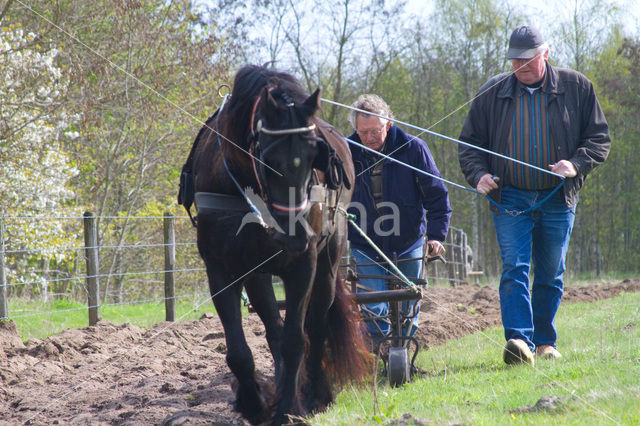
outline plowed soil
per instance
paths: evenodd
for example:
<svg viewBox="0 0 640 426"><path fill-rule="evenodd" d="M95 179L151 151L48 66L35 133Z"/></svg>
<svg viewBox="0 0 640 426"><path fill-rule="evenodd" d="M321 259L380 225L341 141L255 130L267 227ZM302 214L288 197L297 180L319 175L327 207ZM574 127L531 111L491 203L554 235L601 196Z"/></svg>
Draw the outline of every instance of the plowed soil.
<svg viewBox="0 0 640 426"><path fill-rule="evenodd" d="M216 316L206 315L199 320L157 324L148 330L127 324L117 324L101 321L96 326L68 330L59 335L42 340L30 340L24 345L12 321L0 321L0 424L221 424L247 424L233 409L232 376L225 363L225 342L221 325ZM421 315L421 326L416 336L424 349L500 323L498 296L496 287L469 285L454 288L434 287L426 290ZM617 283L567 287L563 302L592 301L615 296L622 292L640 292L640 278ZM264 328L254 313L244 319L245 334L253 351L259 373L268 378L273 375L272 361L264 337Z"/></svg>

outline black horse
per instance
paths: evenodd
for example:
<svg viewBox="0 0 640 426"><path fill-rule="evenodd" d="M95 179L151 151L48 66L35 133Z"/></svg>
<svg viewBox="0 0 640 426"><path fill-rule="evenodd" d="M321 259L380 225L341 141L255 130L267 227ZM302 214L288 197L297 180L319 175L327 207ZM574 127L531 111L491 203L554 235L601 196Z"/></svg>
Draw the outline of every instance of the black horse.
<svg viewBox="0 0 640 426"><path fill-rule="evenodd" d="M292 75L258 66L246 66L237 73L231 95L200 131L183 170L180 201L187 209L192 200L191 186L195 187L196 216L198 249L206 265L212 299L225 331L228 365L238 381L235 408L251 422L280 424L290 421L289 415L301 416L324 409L333 401L333 384L362 378L367 370L368 355L361 331L358 311L338 271L339 262L346 244L347 223L342 212L351 198L354 171L348 147L342 137L334 128L315 117L319 104L319 89L308 97ZM252 355L242 331L240 301L243 286L253 307L264 323L267 341L274 359L276 382L275 396L267 383L257 381ZM272 287L272 273L282 279L286 296L286 316L282 321Z"/></svg>

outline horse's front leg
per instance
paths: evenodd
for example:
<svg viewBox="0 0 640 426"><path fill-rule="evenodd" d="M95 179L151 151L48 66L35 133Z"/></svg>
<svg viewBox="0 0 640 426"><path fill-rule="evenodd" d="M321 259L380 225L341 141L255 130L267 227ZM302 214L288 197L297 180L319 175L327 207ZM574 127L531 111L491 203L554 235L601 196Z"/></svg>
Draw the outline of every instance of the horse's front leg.
<svg viewBox="0 0 640 426"><path fill-rule="evenodd" d="M328 333L328 315L329 309L334 299L338 264L331 264L327 255L319 256L315 278L311 295L311 302L308 309L305 327L309 340L309 353L306 363L306 378L302 387L305 407L308 412L314 412L326 408L334 399L332 389L325 370L322 365L325 347L325 343ZM334 260L340 260L335 255Z"/></svg>
<svg viewBox="0 0 640 426"><path fill-rule="evenodd" d="M265 327L266 339L274 360L275 377L279 376L281 372L282 361L281 350L283 330L283 321L280 315L273 289L271 274L255 274L246 278L244 284L249 299L255 311L259 316Z"/></svg>
<svg viewBox="0 0 640 426"><path fill-rule="evenodd" d="M235 409L253 424L264 423L270 416L269 402L265 400L265 396L256 381L254 360L250 349L246 341L242 327L241 317L240 298L241 287L240 283L228 288L227 287L232 281L227 275L219 273L222 265L215 265L206 261L212 299L224 329L227 348L226 360L228 365L238 382L236 393Z"/></svg>
<svg viewBox="0 0 640 426"><path fill-rule="evenodd" d="M304 331L304 323L312 285L315 274L316 251L314 246L303 255L298 258L291 267L281 275L286 293L286 312L282 345L283 366L282 375L278 377L277 392L280 398L273 421L274 425L286 423L290 421L287 414L302 415L307 414L301 402L300 387L300 374L307 341Z"/></svg>

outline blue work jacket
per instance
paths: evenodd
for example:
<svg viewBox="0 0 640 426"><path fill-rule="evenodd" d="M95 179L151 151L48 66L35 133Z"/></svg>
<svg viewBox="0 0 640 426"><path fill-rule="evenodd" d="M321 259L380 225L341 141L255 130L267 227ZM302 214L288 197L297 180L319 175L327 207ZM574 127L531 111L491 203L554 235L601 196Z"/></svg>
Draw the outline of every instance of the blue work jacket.
<svg viewBox="0 0 640 426"><path fill-rule="evenodd" d="M388 256L400 256L422 244L424 235L429 240L445 241L448 230L451 212L447 190L443 181L420 173L403 165L367 152L363 148L350 144L356 177L354 192L348 212L357 216L357 223L383 252ZM440 173L425 142L418 138L406 134L394 124L389 130L386 139L383 153L395 159L436 176L440 177ZM382 177L382 202L376 206L373 195L371 179L371 166L374 161L383 160ZM362 250L374 260L382 260L376 252L357 230L350 226L348 236L352 249L357 248ZM358 133L353 133L348 139L361 143ZM390 207L385 203L390 203L397 208Z"/></svg>

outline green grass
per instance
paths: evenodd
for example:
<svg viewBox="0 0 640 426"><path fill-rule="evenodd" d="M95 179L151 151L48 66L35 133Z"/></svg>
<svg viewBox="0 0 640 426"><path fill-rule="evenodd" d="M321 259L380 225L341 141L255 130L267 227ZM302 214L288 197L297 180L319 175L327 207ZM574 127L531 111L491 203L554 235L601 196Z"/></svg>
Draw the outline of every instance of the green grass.
<svg viewBox="0 0 640 426"><path fill-rule="evenodd" d="M9 300L9 316L13 319L22 338L25 341L31 338L41 339L60 333L66 329L73 328L80 328L88 326L88 311L86 305L73 301L64 299L47 303L17 300ZM164 302L129 304L106 306L100 307L100 318L115 323L128 323L145 328L165 320L165 307ZM176 321L198 319L206 312L214 312L214 306L209 298L203 297L199 299L177 299L176 304Z"/></svg>
<svg viewBox="0 0 640 426"><path fill-rule="evenodd" d="M556 321L559 332L559 350L565 355L560 361L537 360L536 367L504 365L501 358L504 341L501 328L494 328L421 352L415 364L428 372L425 376L399 388L391 388L380 379L377 386L377 404L373 385L343 391L330 410L311 419L311 424L324 425L347 425L385 424L407 413L420 421L431 421L435 424L466 424L483 425L506 424L558 424L563 425L640 424L640 292L591 303L563 304ZM556 396L561 399L554 410L535 412L511 412L519 407L532 406L543 396Z"/></svg>
<svg viewBox="0 0 640 426"><path fill-rule="evenodd" d="M618 283L623 281L626 279L633 279L638 277L638 274L633 272L625 273L602 273L599 277L594 273L581 273L579 274L567 272L564 277L564 286L579 286L610 283ZM500 276L483 276L478 277L478 285L483 286L487 285L497 287L499 284ZM439 279L436 285L439 286L449 286L448 282ZM475 284L475 277L469 277L469 284ZM533 281L533 271L531 271L530 280Z"/></svg>
<svg viewBox="0 0 640 426"><path fill-rule="evenodd" d="M80 328L88 326L88 312L86 304L66 299L52 301L47 303L10 298L8 307L10 319L15 322L21 337L25 342L30 338L41 339L58 334L66 329L75 328ZM139 327L146 328L165 320L165 305L163 300L159 302L105 305L100 307L100 318L115 323L130 323ZM215 313L215 309L211 299L207 296L200 295L199 297L177 299L175 317L177 321L198 319L206 312ZM281 284L275 284L274 289L277 299L284 299L284 292ZM247 308L242 306L244 316L248 313Z"/></svg>

